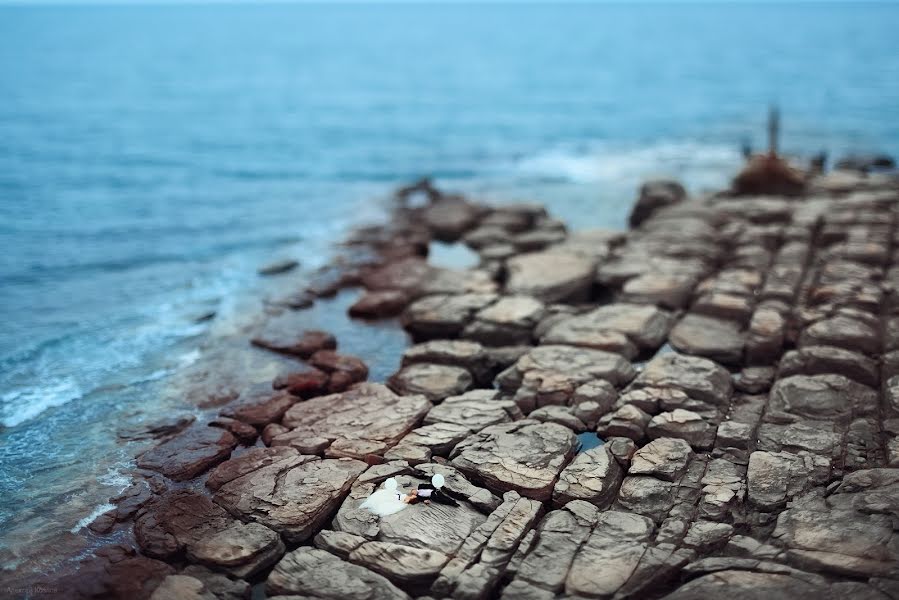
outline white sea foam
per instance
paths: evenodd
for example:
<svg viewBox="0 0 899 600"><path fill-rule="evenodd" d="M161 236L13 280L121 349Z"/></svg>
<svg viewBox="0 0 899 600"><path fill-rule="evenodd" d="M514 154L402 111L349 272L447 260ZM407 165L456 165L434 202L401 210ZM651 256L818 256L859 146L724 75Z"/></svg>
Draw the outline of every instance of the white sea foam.
<svg viewBox="0 0 899 600"><path fill-rule="evenodd" d="M74 527L70 530L72 534L76 533L88 525L101 515L115 508L114 504L108 503L103 503L105 504L98 505L89 515L78 521Z"/></svg>
<svg viewBox="0 0 899 600"><path fill-rule="evenodd" d="M577 148L555 147L518 159L508 166L520 176L568 181L572 183L592 183L635 180L654 175L669 175L682 177L695 186L710 186L724 183L723 179L741 163L742 159L738 147L717 143L707 143L695 141L678 141L674 142L660 142L643 146L617 146L606 143Z"/></svg>
<svg viewBox="0 0 899 600"><path fill-rule="evenodd" d="M31 419L50 408L60 406L81 397L83 393L77 382L71 376L51 381L43 385L11 390L0 397L0 422L7 427L14 427Z"/></svg>

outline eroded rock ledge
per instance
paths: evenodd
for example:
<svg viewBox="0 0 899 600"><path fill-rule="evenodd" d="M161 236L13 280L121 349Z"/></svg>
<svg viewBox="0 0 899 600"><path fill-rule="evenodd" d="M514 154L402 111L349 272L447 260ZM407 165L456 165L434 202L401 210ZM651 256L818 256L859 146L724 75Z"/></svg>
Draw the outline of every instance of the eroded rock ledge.
<svg viewBox="0 0 899 600"><path fill-rule="evenodd" d="M676 181L644 185L628 232L584 231L573 233L536 204L485 206L420 183L400 191L392 224L360 231L347 244L355 253L298 296L309 298L352 285L364 288L350 314L371 319L395 315L415 340L387 384L369 383L363 361L343 354L332 335L298 329L290 309L268 320L251 341L296 363L267 386L238 388L211 427L198 422L137 458L142 476L90 529L115 541L58 584L66 598L249 598L251 583L270 598L366 599L445 598L471 599L782 598L899 599L899 186L885 176L839 173L813 179L806 197L689 197ZM358 508L363 500L390 476L407 489L427 481L440 472L457 506L419 504L383 519ZM476 269L454 270L430 266L425 257L430 239L465 243L482 257ZM606 443L580 452L578 434L596 432ZM419 192L429 201L413 209L404 201Z"/></svg>

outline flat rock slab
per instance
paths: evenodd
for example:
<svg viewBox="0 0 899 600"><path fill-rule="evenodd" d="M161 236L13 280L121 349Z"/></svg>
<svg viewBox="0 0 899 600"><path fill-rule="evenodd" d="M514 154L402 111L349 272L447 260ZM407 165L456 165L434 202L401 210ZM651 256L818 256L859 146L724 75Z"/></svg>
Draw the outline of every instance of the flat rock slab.
<svg viewBox="0 0 899 600"><path fill-rule="evenodd" d="M272 565L283 555L285 548L280 536L272 530L258 523L244 523L231 516L207 497L189 490L179 490L153 498L138 513L134 528L136 540L145 554L154 558L172 560L184 551L188 560L227 572L238 577L248 577Z"/></svg>
<svg viewBox="0 0 899 600"><path fill-rule="evenodd" d="M526 497L544 501L551 499L554 484L561 471L573 456L577 446L577 439L573 432L567 428L554 423L540 423L530 420L488 427L463 441L453 451L451 463L463 473L497 491L514 490Z"/></svg>
<svg viewBox="0 0 899 600"><path fill-rule="evenodd" d="M669 340L672 346L687 354L706 357L724 364L739 364L741 360L745 343L745 335L737 322L693 313L689 313L679 321L671 331Z"/></svg>
<svg viewBox="0 0 899 600"><path fill-rule="evenodd" d="M405 435L419 424L433 405L421 395L399 396L382 384L359 384L346 392L320 397L294 405L285 415L282 422L287 427L291 428L292 432L276 437L275 442L283 436L294 437L298 435L334 441L343 440L367 442L375 453L381 453L398 442Z"/></svg>
<svg viewBox="0 0 899 600"><path fill-rule="evenodd" d="M233 418L253 426L263 427L269 423L279 421L287 410L298 401L297 397L285 391L272 390L270 386L261 385L254 387L240 395L238 399L221 411L222 415Z"/></svg>
<svg viewBox="0 0 899 600"><path fill-rule="evenodd" d="M778 380L771 389L769 410L780 411L807 418L846 421L854 414L870 414L877 409L878 400L876 391L843 376L835 375L797 375Z"/></svg>
<svg viewBox="0 0 899 600"><path fill-rule="evenodd" d="M530 296L503 296L494 304L478 312L473 320L464 330L463 337L474 340L490 346L514 345L531 342L532 331L544 316L546 312L544 303Z"/></svg>
<svg viewBox="0 0 899 600"><path fill-rule="evenodd" d="M160 473L175 481L182 481L194 478L227 458L238 442L236 438L228 431L216 427L194 426L172 439L149 450L137 458L138 467L152 470Z"/></svg>
<svg viewBox="0 0 899 600"><path fill-rule="evenodd" d="M732 393L732 383L729 371L708 359L675 353L666 353L653 359L633 382L633 386L639 388L645 387L670 388L678 389L686 393L690 397L717 405L726 405Z"/></svg>
<svg viewBox="0 0 899 600"><path fill-rule="evenodd" d="M325 600L409 600L409 596L384 577L361 566L346 562L326 551L308 547L302 547L289 553L277 564L266 582L266 594L270 597L280 594Z"/></svg>
<svg viewBox="0 0 899 600"><path fill-rule="evenodd" d="M862 384L873 387L878 386L880 377L877 363L863 354L832 346L807 346L801 349L787 352L780 361L778 374L781 378L799 374L805 375L836 374L846 376Z"/></svg>
<svg viewBox="0 0 899 600"><path fill-rule="evenodd" d="M497 400L498 393L494 390L473 390L464 394L448 398L430 410L424 420L425 425L440 424L448 424L464 427L473 431L478 431L488 426L512 421L524 418L516 404L509 400Z"/></svg>
<svg viewBox="0 0 899 600"><path fill-rule="evenodd" d="M564 376L573 382L582 383L597 379L605 380L616 386L622 386L633 378L635 372L631 364L621 355L605 351L560 345L544 345L536 347L520 358L515 364L497 377L497 382L502 389L515 390L520 386L527 372L533 371Z"/></svg>
<svg viewBox="0 0 899 600"><path fill-rule="evenodd" d="M402 359L403 366L421 363L425 363L461 367L468 371L478 381L488 383L491 370L491 360L485 348L480 343L464 340L435 340L414 345L404 351Z"/></svg>
<svg viewBox="0 0 899 600"><path fill-rule="evenodd" d="M669 481L676 481L686 470L689 462L693 456L693 451L689 444L681 439L659 438L640 448L633 457L631 465L628 471L629 475L649 475Z"/></svg>
<svg viewBox="0 0 899 600"><path fill-rule="evenodd" d="M233 514L261 523L278 532L290 543L300 543L313 536L327 520L349 492L354 481L368 467L365 463L350 459L321 459L302 455L290 448L272 448L263 453L247 454L222 464L211 477L217 487L214 497L215 502Z"/></svg>
<svg viewBox="0 0 899 600"><path fill-rule="evenodd" d="M463 393L474 385L473 377L468 370L460 367L446 365L423 363L417 363L406 366L389 378L388 383L393 390L403 395L412 394L419 394L424 396L433 403L438 403L448 397Z"/></svg>
<svg viewBox="0 0 899 600"><path fill-rule="evenodd" d="M306 358L318 351L324 349L336 349L337 345L335 337L329 333L322 331L304 329L308 322L308 317L301 313L289 311L268 319L252 339L252 344L274 351Z"/></svg>
<svg viewBox="0 0 899 600"><path fill-rule="evenodd" d="M477 312L485 308L497 300L496 294L490 293L436 294L424 297L410 304L401 316L401 324L417 340L423 340L458 337Z"/></svg>
<svg viewBox="0 0 899 600"><path fill-rule="evenodd" d="M529 295L543 302L575 301L588 299L593 282L596 264L593 259L575 254L555 251L545 251L516 256L507 261L508 278L506 289L511 294Z"/></svg>
<svg viewBox="0 0 899 600"><path fill-rule="evenodd" d="M605 444L578 454L574 459L561 473L553 491L553 505L560 507L573 500L583 500L602 508L606 508L615 500L624 472Z"/></svg>

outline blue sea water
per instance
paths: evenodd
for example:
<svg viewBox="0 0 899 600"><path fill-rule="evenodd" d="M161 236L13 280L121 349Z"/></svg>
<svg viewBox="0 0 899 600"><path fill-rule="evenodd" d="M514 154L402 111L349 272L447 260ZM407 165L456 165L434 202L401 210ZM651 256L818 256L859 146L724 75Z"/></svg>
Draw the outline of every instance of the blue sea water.
<svg viewBox="0 0 899 600"><path fill-rule="evenodd" d="M739 145L744 138L761 146L767 105L776 101L783 113L783 148L795 153L899 150L899 6L892 4L482 4L202 4L0 7L0 387L0 531L0 560L13 566L31 530L73 527L108 489L119 486L128 455L114 440L115 426L129 410L153 406L161 384L196 357L193 349L209 332L195 316L216 309L220 319L240 317L236 297L258 291L257 266L276 257L295 256L306 272L326 261L332 243L354 224L383 216L382 199L393 185L424 175L484 199L536 199L576 226L623 227L636 186L643 177L659 174L681 177L693 191L723 185L740 163ZM64 516L45 517L51 504L76 507Z"/></svg>

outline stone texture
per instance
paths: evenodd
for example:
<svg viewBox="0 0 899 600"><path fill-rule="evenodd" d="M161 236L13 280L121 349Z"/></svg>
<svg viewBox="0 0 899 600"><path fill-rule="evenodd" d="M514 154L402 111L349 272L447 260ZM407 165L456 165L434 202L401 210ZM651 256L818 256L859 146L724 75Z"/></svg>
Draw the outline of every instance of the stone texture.
<svg viewBox="0 0 899 600"><path fill-rule="evenodd" d="M528 419L512 423L490 426L471 436L458 445L451 456L451 464L476 481L482 481L492 489L504 491L513 490L524 496L542 501L550 500L556 478L574 454L578 439L569 429L553 423L539 423Z"/></svg>
<svg viewBox="0 0 899 600"><path fill-rule="evenodd" d="M877 396L876 392L841 375L817 375L811 376L797 375L778 380L771 389L770 409L808 418L825 419L848 420L852 414L865 414L877 409Z"/></svg>
<svg viewBox="0 0 899 600"><path fill-rule="evenodd" d="M498 376L497 381L502 389L517 389L527 372L534 371L565 375L578 384L594 379L603 379L616 386L622 385L633 379L634 371L629 362L619 355L608 352L557 345L537 346L523 356L511 367Z"/></svg>
<svg viewBox="0 0 899 600"><path fill-rule="evenodd" d="M602 508L606 508L614 501L623 476L623 470L605 445L601 445L578 454L574 459L561 473L553 491L553 505L560 507L573 500L583 500Z"/></svg>
<svg viewBox="0 0 899 600"><path fill-rule="evenodd" d="M219 428L200 426L194 426L172 439L149 450L138 457L137 462L138 467L156 471L176 481L183 481L197 476L226 459L237 444L235 437L229 432Z"/></svg>
<svg viewBox="0 0 899 600"><path fill-rule="evenodd" d="M262 524L278 532L290 543L298 543L310 538L327 520L349 491L353 482L366 468L367 464L351 459L321 459L302 455L291 449L270 448L264 453L243 455L222 464L210 479L215 482L214 501L233 514Z"/></svg>
<svg viewBox="0 0 899 600"><path fill-rule="evenodd" d="M381 384L359 384L349 391L313 399L293 406L284 416L282 423L292 431L274 437L273 444L288 444L295 437L320 438L333 442L342 441L364 442L370 446L372 453L378 454L398 442L401 438L418 425L431 408L431 404L424 396L398 396Z"/></svg>
<svg viewBox="0 0 899 600"><path fill-rule="evenodd" d="M448 398L428 412L424 419L426 425L445 423L467 428L473 431L479 431L487 426L505 423L523 418L521 412L516 404L508 400L500 400L496 391L492 390L473 390L464 394Z"/></svg>
<svg viewBox="0 0 899 600"><path fill-rule="evenodd" d="M275 567L266 582L265 590L269 597L279 594L332 600L408 600L410 597L383 577L363 567L346 562L337 557L322 550L306 547L302 547L287 554Z"/></svg>
<svg viewBox="0 0 899 600"><path fill-rule="evenodd" d="M687 354L706 357L724 364L739 364L742 358L745 339L740 326L737 322L710 317L694 313L690 313L678 322L672 330L669 339L672 346Z"/></svg>
<svg viewBox="0 0 899 600"><path fill-rule="evenodd" d="M463 340L435 340L410 346L403 354L402 361L403 366L421 363L427 363L460 367L466 370L479 382L488 383L492 375L492 360L486 349L479 343Z"/></svg>
<svg viewBox="0 0 899 600"><path fill-rule="evenodd" d="M806 346L798 350L787 352L781 359L778 374L781 378L799 374L806 375L839 374L871 387L876 387L879 383L879 376L878 367L875 361L859 353L832 346Z"/></svg>
<svg viewBox="0 0 899 600"><path fill-rule="evenodd" d="M645 387L670 388L680 389L690 397L717 405L723 405L727 403L732 392L732 384L730 374L722 367L707 359L668 352L653 359L633 382L633 386L637 388Z"/></svg>
<svg viewBox="0 0 899 600"><path fill-rule="evenodd" d="M277 533L259 523L244 523L235 519L205 496L186 490L181 490L155 497L138 512L134 528L135 537L143 552L153 558L172 559L182 552L186 553L188 560L224 571L238 577L249 577L272 565L283 555L285 547Z"/></svg>
<svg viewBox="0 0 899 600"><path fill-rule="evenodd" d="M417 340L423 340L458 337L465 327L478 312L493 303L497 298L495 294L473 293L469 294L439 294L427 296L416 301L409 305L402 315L401 321L405 329Z"/></svg>
<svg viewBox="0 0 899 600"><path fill-rule="evenodd" d="M494 304L478 312L473 320L464 330L462 336L491 346L512 345L531 342L533 329L545 315L546 311L544 303L530 296L503 296Z"/></svg>
<svg viewBox="0 0 899 600"><path fill-rule="evenodd" d="M710 449L714 442L716 432L714 426L706 421L702 416L694 412L682 409L677 409L673 411L665 412L653 417L648 424L647 433L650 438L675 438L683 440L695 448L702 449Z"/></svg>
<svg viewBox="0 0 899 600"><path fill-rule="evenodd" d="M382 290L378 291L366 291L347 311L352 317L376 319L395 316L401 313L410 301L409 295L401 290Z"/></svg>
<svg viewBox="0 0 899 600"><path fill-rule="evenodd" d="M413 394L422 395L432 402L437 403L448 397L462 394L473 386L474 382L470 372L460 367L423 363L416 363L402 368L399 372L390 377L388 383L393 390L400 394L406 395Z"/></svg>
<svg viewBox="0 0 899 600"><path fill-rule="evenodd" d="M613 334L623 335L639 349L649 350L658 348L664 341L673 322L671 313L650 305L617 303L602 306L582 315L574 316L561 320L544 334L544 343L560 343L605 349L611 349L610 343L614 340L622 347L622 354L628 356L627 345Z"/></svg>
<svg viewBox="0 0 899 600"><path fill-rule="evenodd" d="M649 475L669 481L675 481L685 472L689 462L693 456L693 452L689 444L682 439L664 438L659 438L640 448L633 457L631 465L628 471L628 475Z"/></svg>
<svg viewBox="0 0 899 600"><path fill-rule="evenodd" d="M595 263L591 258L563 252L547 251L516 256L507 261L508 279L505 287L509 293L531 296L543 302L552 302L586 300L593 283Z"/></svg>
<svg viewBox="0 0 899 600"><path fill-rule="evenodd" d="M333 335L324 331L304 329L305 320L302 315L289 311L267 320L263 326L252 338L252 344L274 351L306 358L318 351L324 349L334 349L338 346Z"/></svg>

